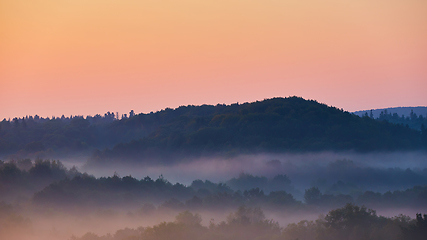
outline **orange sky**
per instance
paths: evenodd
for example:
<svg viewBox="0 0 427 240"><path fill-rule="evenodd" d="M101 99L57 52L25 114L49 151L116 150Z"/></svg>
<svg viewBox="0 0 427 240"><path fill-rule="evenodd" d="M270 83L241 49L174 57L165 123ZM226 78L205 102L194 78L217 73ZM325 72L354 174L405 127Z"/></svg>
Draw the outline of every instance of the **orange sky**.
<svg viewBox="0 0 427 240"><path fill-rule="evenodd" d="M244 102L279 96L301 96L351 111L381 107L427 105L427 1L421 0L178 0L0 0L0 119L28 115L50 116L89 115L111 111L127 114L132 108L136 112L148 112L181 105Z"/></svg>

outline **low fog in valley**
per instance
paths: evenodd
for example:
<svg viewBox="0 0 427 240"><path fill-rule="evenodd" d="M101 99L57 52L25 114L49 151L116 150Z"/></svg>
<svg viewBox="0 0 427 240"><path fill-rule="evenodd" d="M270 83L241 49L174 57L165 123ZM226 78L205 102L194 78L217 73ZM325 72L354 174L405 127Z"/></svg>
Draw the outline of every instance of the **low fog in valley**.
<svg viewBox="0 0 427 240"><path fill-rule="evenodd" d="M161 226L162 222L176 223L176 216L188 210L200 217L200 224L205 227L222 226L221 224L235 224L230 219L232 213L238 211L239 206L246 206L250 209L259 209L266 220L271 219L285 230L302 220L315 221L322 221L332 209L343 208L347 201L375 209L377 214L391 219L402 214L413 219L416 214L427 210L426 199L411 200L409 195L400 200L384 205L381 200L366 200L366 196L370 193L380 196L400 190L404 194L406 190L416 186L425 186L427 182L426 152L419 151L386 153L324 152L300 154L270 154L242 155L226 158L211 158L191 159L170 165L156 164L88 167L83 159L8 161L2 162L0 175L3 179L0 209L2 213L1 237L9 239L99 239L127 239L126 236L141 235L146 227ZM123 185L127 179L156 183L161 183L160 188L170 186L170 194L158 189L156 194L142 186L140 190L143 197L135 197L131 185L128 192L121 187L121 193L116 194L114 185L103 185L102 181L120 181ZM101 181L98 189L87 189L96 193L74 190L72 186L67 187L67 181L81 181L74 178ZM63 197L73 199L73 194L89 194L84 204L67 200L62 201ZM274 203L273 197L277 191L289 194L282 196L292 197L282 203ZM11 178L20 182L22 191L7 191ZM308 189L318 189L320 198L310 200L307 196ZM10 164L15 164L19 170L10 170ZM427 196L427 188L419 194ZM108 199L98 200L97 196ZM31 178L32 183L25 183Z"/></svg>
<svg viewBox="0 0 427 240"><path fill-rule="evenodd" d="M294 186L302 190L317 184L332 184L338 181L349 181L354 183L361 182L367 189L380 191L397 190L409 186L411 179L395 179L396 181L381 189L372 182L363 182L363 178L357 179L353 178L363 173L367 178L381 178L380 173L389 177L399 178L398 174L404 174L407 169L421 175L427 176L427 152L389 152L367 153L345 152L322 152L299 154L269 154L243 155L227 158L208 158L194 159L166 165L162 164L146 164L138 166L139 163L110 165L91 167L86 166L84 161L77 162L70 159L63 164L70 167L75 166L79 169L97 177L112 176L115 172L121 176L132 176L136 178L143 178L147 176L155 179L161 175L171 182L189 185L195 179L208 180L218 183L226 181L243 173L258 176L273 177L279 174L285 174L290 178ZM347 171L352 171L352 176L347 175ZM381 184L388 184L385 179Z"/></svg>

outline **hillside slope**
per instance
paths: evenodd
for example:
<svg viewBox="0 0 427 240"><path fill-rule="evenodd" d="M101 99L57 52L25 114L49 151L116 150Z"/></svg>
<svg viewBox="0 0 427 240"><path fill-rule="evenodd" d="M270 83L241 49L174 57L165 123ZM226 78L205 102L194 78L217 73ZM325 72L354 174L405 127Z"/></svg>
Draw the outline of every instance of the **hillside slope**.
<svg viewBox="0 0 427 240"><path fill-rule="evenodd" d="M228 154L290 151L294 152L330 150L383 151L422 149L425 145L422 141L422 134L418 131L412 130L403 126L384 122L379 122L367 117L362 118L353 114L311 100L307 100L297 97L268 99L251 103L209 106L185 106L174 109L167 109L156 113L152 116L142 114L126 121L133 121L134 125L143 124L153 117L160 126L146 137L126 143L121 143L110 149L99 151L93 156L92 161L96 162L100 159L133 159L139 161L147 161L151 159L169 161L175 158L208 156L214 154Z"/></svg>

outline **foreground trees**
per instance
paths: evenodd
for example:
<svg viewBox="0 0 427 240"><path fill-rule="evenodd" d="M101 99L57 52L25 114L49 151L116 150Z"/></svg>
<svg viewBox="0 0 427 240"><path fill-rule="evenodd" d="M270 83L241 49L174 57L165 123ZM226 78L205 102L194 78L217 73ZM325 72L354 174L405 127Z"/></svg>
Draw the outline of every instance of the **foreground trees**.
<svg viewBox="0 0 427 240"><path fill-rule="evenodd" d="M379 239L397 240L412 239L425 239L427 228L427 215L417 214L416 219L412 220L408 217L402 215L392 218L378 216L374 210L349 204L341 208L330 211L325 217L320 217L315 221L309 221L305 220L298 223L290 224L283 229L273 220L267 220L260 208L239 207L237 211L230 214L226 221L215 224L212 220L207 227L202 225L200 215L186 211L177 215L174 222L164 222L152 227L133 229L120 230L114 235L99 236L89 233L79 238L73 237L72 240L165 240L173 239L182 240L186 239L199 240L280 240L292 240L296 239L303 240L356 240Z"/></svg>

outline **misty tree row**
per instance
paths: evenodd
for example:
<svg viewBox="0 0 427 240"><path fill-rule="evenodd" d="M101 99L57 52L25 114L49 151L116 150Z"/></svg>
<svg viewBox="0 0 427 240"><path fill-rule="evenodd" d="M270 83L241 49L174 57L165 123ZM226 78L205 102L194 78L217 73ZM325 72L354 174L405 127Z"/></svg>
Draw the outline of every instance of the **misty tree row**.
<svg viewBox="0 0 427 240"><path fill-rule="evenodd" d="M41 206L46 206L59 209L65 207L69 208L97 207L108 207L125 205L131 207L145 206L144 209L151 204L163 203L158 206L159 209L187 210L214 209L225 209L237 207L241 205L260 206L267 209L280 208L284 210L295 211L315 207L325 209L343 205L347 203L355 203L379 208L412 207L427 207L427 186L418 186L402 191L390 191L383 194L366 191L355 199L351 195L340 194L336 195L328 194L323 194L316 188L307 189L304 195L305 203L297 200L291 194L284 191L272 191L268 195L258 188L243 191L221 192L212 192L204 188L195 191L191 186L187 187L178 183L172 184L160 178L156 180L147 179L139 181L130 177L119 178L115 177L96 179L85 176L78 176L71 180L64 180L50 185L39 192L35 193L33 197L33 202ZM147 209L155 209L153 206Z"/></svg>
<svg viewBox="0 0 427 240"><path fill-rule="evenodd" d="M145 204L155 203L159 208L168 208L176 210L196 209L232 208L244 204L250 206L261 206L265 208L301 209L314 207L329 208L347 203L363 204L372 207L397 207L414 206L425 207L427 203L427 184L412 187L403 191L389 191L382 193L369 191L359 192L353 195L336 192L331 194L327 192L322 193L317 187L306 189L304 195L304 203L296 199L289 191L296 191L287 175L280 174L270 178L254 176L247 174L243 174L224 183L214 183L207 180L195 180L189 187L179 183L172 184L161 176L155 180L148 177L139 180L130 176L121 177L117 176L96 178L85 173L81 173L74 168L67 170L60 161L38 160L33 163L29 159L12 162L0 163L0 193L2 201L15 201L15 199L28 199L39 206L58 207L67 207L118 206L124 204L128 206L139 207Z"/></svg>

